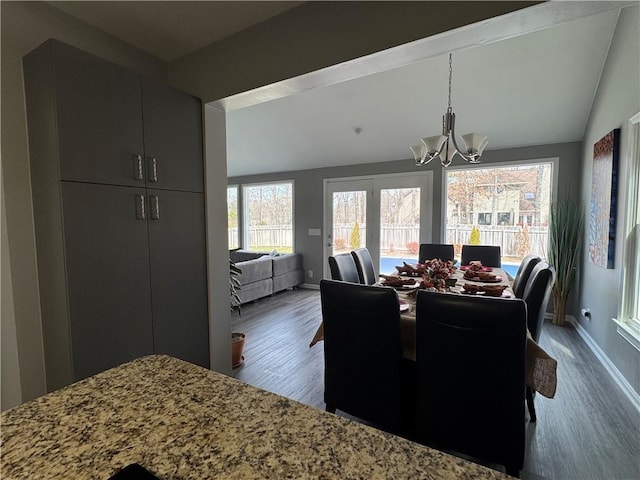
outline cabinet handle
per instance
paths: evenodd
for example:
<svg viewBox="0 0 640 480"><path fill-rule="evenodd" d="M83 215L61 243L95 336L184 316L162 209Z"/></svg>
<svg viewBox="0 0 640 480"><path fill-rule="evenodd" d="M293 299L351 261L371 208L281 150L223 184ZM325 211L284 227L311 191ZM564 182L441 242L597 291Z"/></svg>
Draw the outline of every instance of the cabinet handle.
<svg viewBox="0 0 640 480"><path fill-rule="evenodd" d="M159 220L160 218L159 205L159 199L158 195L152 195L148 198L150 198L151 208L151 217L149 217L153 220Z"/></svg>
<svg viewBox="0 0 640 480"><path fill-rule="evenodd" d="M151 157L150 160L150 164L149 181L154 183L158 181L157 161L155 157Z"/></svg>
<svg viewBox="0 0 640 480"><path fill-rule="evenodd" d="M136 195L136 218L139 220L145 220L146 218L145 203L145 198L143 194L138 194L140 195Z"/></svg>
<svg viewBox="0 0 640 480"><path fill-rule="evenodd" d="M143 160L142 155L133 155L134 165L134 179L140 181L144 180L143 167Z"/></svg>

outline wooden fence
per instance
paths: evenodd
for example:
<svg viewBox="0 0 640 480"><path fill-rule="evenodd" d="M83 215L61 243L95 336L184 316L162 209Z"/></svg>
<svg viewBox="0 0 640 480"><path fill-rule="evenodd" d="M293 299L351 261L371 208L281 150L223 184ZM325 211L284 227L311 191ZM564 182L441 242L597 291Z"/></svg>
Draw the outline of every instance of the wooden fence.
<svg viewBox="0 0 640 480"><path fill-rule="evenodd" d="M519 243L519 238L523 233L522 228L517 226L479 226L480 236L480 243L490 245L500 245L503 256L520 258L522 253ZM419 228L414 225L403 226L393 225L388 226L382 225L381 230L381 252L409 252L408 244L419 240ZM527 253L534 253L544 257L548 238L548 227L528 227L528 244ZM472 225L453 225L446 228L445 243L460 244L465 244L469 242ZM353 225L335 225L334 230L334 244L344 244L346 248L350 248L350 237ZM366 225L359 225L361 239L366 238Z"/></svg>
<svg viewBox="0 0 640 480"><path fill-rule="evenodd" d="M503 257L520 257L519 246L519 238L522 234L522 228L515 226L479 226L481 244L501 246ZM414 225L401 226L395 225L385 226L384 224L381 228L381 251L386 252L409 252L408 244L419 240L419 228ZM292 247L293 234L291 225L263 226L251 227L249 231L249 245L260 246L285 247ZM548 227L528 227L528 253L533 253L544 257L548 238ZM446 228L445 243L460 244L468 243L472 229L472 225L453 225ZM352 248L350 242L353 225L334 225L333 238L335 246L343 246L348 249ZM238 245L238 233L237 228L229 228L229 245ZM361 239L363 244L366 237L366 225L359 225Z"/></svg>
<svg viewBox="0 0 640 480"><path fill-rule="evenodd" d="M293 231L291 225L279 225L277 226L260 226L250 227L248 241L251 246L293 248ZM238 240L238 228L229 228L228 235L229 245L239 245Z"/></svg>

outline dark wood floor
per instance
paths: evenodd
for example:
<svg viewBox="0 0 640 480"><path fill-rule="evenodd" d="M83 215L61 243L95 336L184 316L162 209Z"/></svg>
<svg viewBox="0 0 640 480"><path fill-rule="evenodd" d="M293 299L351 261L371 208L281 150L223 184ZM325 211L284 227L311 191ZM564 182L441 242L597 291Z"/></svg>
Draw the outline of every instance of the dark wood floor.
<svg viewBox="0 0 640 480"><path fill-rule="evenodd" d="M558 389L555 399L547 399L539 395L536 399L537 423L526 425L527 442L524 467L520 478L531 480L551 479L558 480L565 479L594 480L615 479L640 480L640 415L572 327L557 327L547 322L541 337L541 346L558 361ZM317 290L298 289L293 291L286 291L242 307L242 315L232 318L232 330L246 332L245 364L234 371L234 376L242 381L323 410L323 351L322 342L310 349L309 344L321 320L320 298Z"/></svg>

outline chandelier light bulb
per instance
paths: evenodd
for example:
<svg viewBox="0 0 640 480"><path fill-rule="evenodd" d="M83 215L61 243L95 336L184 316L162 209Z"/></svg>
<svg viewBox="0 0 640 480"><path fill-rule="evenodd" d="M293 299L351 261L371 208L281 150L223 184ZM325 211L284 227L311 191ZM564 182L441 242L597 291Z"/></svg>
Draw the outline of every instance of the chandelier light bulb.
<svg viewBox="0 0 640 480"><path fill-rule="evenodd" d="M424 144L420 144L422 145L418 145L410 147L411 150L413 154L416 165L422 165L429 162L425 162L425 160L426 148Z"/></svg>

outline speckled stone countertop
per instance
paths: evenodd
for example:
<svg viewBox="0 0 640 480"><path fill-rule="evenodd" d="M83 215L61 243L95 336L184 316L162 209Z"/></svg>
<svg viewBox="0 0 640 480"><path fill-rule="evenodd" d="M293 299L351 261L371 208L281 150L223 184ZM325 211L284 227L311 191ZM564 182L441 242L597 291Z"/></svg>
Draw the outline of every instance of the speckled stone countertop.
<svg viewBox="0 0 640 480"><path fill-rule="evenodd" d="M298 403L272 393L246 385L234 379L167 356L147 356L99 374L4 412L0 418L1 479L106 479L128 464L139 463L161 479L314 479L318 478L353 479L507 479L511 477L334 415Z"/></svg>

